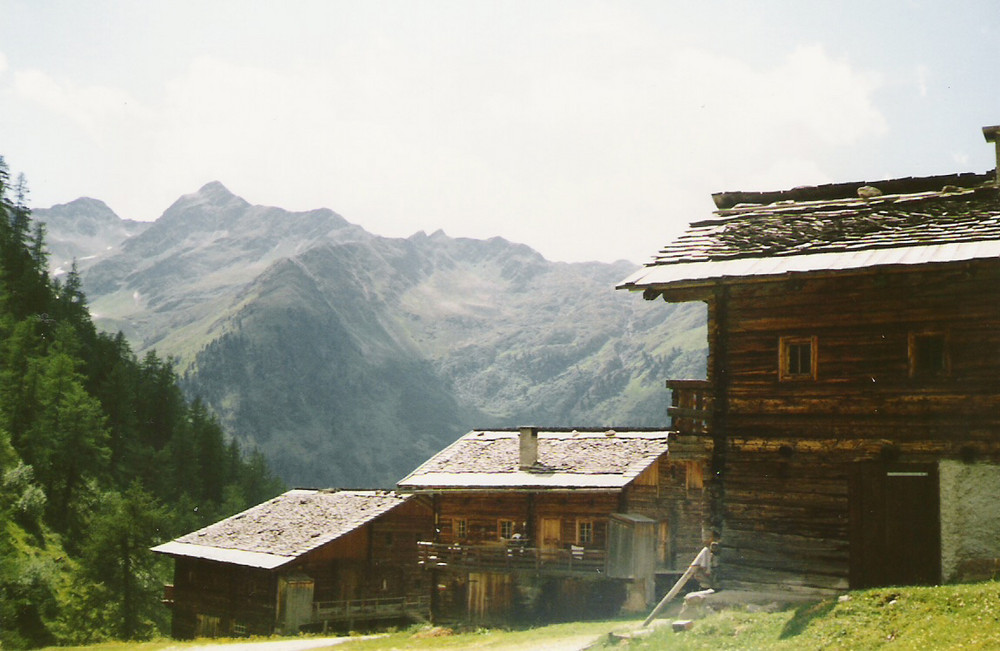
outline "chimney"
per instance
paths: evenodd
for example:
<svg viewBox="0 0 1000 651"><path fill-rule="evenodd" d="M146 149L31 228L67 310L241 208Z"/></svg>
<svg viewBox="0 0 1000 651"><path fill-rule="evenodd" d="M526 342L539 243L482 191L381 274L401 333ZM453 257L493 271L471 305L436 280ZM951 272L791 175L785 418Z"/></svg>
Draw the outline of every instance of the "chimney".
<svg viewBox="0 0 1000 651"><path fill-rule="evenodd" d="M530 469L538 463L538 427L519 427L519 470L526 470Z"/></svg>
<svg viewBox="0 0 1000 651"><path fill-rule="evenodd" d="M996 163L994 179L995 178L994 184L1000 187L1000 125L995 126L987 126L982 128L983 134L987 142L992 142L995 144L996 154Z"/></svg>

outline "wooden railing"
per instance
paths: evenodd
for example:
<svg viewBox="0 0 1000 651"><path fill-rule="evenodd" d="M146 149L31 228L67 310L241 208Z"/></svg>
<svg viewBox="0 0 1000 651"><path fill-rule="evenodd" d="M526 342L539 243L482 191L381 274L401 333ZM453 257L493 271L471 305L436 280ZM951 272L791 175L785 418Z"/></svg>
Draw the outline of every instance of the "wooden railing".
<svg viewBox="0 0 1000 651"><path fill-rule="evenodd" d="M681 434L706 434L710 423L713 404L713 397L710 383L705 380L668 380L665 385L672 391L672 401L668 411L671 421L671 429Z"/></svg>
<svg viewBox="0 0 1000 651"><path fill-rule="evenodd" d="M419 564L426 568L458 568L485 571L529 571L545 573L574 574L604 572L606 556L605 550L588 548L572 545L567 548L534 548L519 544L496 545L449 544L426 542L418 542L418 552Z"/></svg>
<svg viewBox="0 0 1000 651"><path fill-rule="evenodd" d="M312 621L317 622L387 619L399 617L409 617L420 620L427 619L430 609L430 596L410 596L409 597L377 598L313 602Z"/></svg>

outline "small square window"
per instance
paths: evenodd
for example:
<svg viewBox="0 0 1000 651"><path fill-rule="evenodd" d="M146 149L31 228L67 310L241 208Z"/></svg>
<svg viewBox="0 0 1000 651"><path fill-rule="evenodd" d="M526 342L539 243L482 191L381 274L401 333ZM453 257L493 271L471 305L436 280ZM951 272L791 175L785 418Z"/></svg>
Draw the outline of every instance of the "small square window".
<svg viewBox="0 0 1000 651"><path fill-rule="evenodd" d="M593 522L588 520L589 521L578 521L577 526L577 540L578 544L589 544L593 542L593 536L594 532L593 527Z"/></svg>
<svg viewBox="0 0 1000 651"><path fill-rule="evenodd" d="M949 362L947 352L947 342L944 333L910 333L909 340L909 369L911 377L939 377L947 374Z"/></svg>
<svg viewBox="0 0 1000 651"><path fill-rule="evenodd" d="M499 536L502 539L511 539L514 534L514 522L510 520L500 520L498 524Z"/></svg>
<svg viewBox="0 0 1000 651"><path fill-rule="evenodd" d="M456 539L465 539L468 535L468 523L465 518L453 520L453 534Z"/></svg>
<svg viewBox="0 0 1000 651"><path fill-rule="evenodd" d="M781 380L789 380L816 379L817 355L817 337L781 337L779 341L779 376Z"/></svg>

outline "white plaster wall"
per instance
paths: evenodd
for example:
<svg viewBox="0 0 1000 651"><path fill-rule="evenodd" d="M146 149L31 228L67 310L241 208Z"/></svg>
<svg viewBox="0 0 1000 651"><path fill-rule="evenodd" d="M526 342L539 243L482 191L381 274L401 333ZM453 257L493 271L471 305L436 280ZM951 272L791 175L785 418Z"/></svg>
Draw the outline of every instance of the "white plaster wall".
<svg viewBox="0 0 1000 651"><path fill-rule="evenodd" d="M991 559L1000 558L1000 465L981 463L964 463L960 461L942 460L939 466L941 523L942 577L945 583L956 581L959 562L971 559Z"/></svg>

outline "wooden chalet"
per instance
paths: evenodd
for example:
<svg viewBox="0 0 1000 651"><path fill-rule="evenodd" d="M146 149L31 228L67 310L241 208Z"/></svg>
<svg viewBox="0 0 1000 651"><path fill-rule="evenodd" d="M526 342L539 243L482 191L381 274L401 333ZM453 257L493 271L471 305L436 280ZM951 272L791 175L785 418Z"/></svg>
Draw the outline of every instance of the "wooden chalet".
<svg viewBox="0 0 1000 651"><path fill-rule="evenodd" d="M830 593L850 588L899 584L932 584L993 577L1000 568L1000 393L1000 190L995 172L806 187L780 192L731 192L715 194L715 216L695 223L620 287L671 302L702 301L708 305L708 380L674 383L674 426L683 438L702 438L712 444L709 522L719 549L713 579L722 588ZM997 141L998 127L983 129L988 141Z"/></svg>
<svg viewBox="0 0 1000 651"><path fill-rule="evenodd" d="M357 625L428 617L430 586L425 575L416 571L416 542L430 536L432 521L428 506L421 498L384 491L293 490L253 508L152 549L175 558L174 584L166 586L164 601L173 609L172 634L178 638L286 634L305 629L348 628Z"/></svg>
<svg viewBox="0 0 1000 651"><path fill-rule="evenodd" d="M435 536L420 542L420 563L436 587L435 615L446 618L475 619L565 619L616 613L621 607L644 610L652 598L657 574L682 571L702 546L703 498L703 456L687 458L667 456L669 432L649 430L556 430L528 427L517 430L478 430L467 433L398 483L398 490L431 498Z"/></svg>

